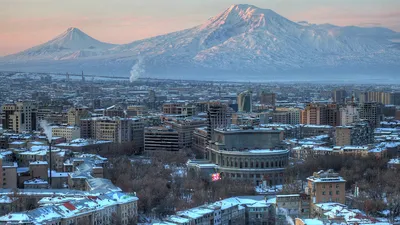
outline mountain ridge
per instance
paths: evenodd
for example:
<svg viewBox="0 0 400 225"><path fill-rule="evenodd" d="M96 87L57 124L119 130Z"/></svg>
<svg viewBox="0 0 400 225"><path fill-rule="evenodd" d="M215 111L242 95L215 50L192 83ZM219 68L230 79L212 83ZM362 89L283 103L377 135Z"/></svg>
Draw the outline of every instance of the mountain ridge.
<svg viewBox="0 0 400 225"><path fill-rule="evenodd" d="M278 74L287 71L324 71L328 70L347 71L367 70L373 66L397 69L400 50L389 41L393 37L398 37L399 33L386 28L365 28L353 26L342 27L329 24L321 24L297 23L287 19L270 9L262 9L248 4L236 4L198 26L167 34L131 42L127 44L117 45L97 41L76 28L71 28L51 41L44 43L54 48L49 50L40 45L16 54L20 57L11 56L5 65L11 68L19 66L18 61L33 61L23 66L37 70L44 61L54 64L54 70L68 71L72 68L96 73L100 71L103 73L129 76L130 68L139 61L143 62L146 73L142 75L163 77L167 73L189 76L193 74L210 73L220 74L228 79L227 74L258 74L262 77L271 74ZM80 44L70 43L71 38ZM29 55L31 49L35 49L34 54ZM92 50L89 45L95 45Z"/></svg>

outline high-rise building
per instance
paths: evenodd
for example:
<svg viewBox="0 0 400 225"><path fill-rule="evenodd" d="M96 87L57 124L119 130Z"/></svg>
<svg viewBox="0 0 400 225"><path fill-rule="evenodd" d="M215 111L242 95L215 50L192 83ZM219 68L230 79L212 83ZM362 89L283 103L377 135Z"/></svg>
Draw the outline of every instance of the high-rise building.
<svg viewBox="0 0 400 225"><path fill-rule="evenodd" d="M156 103L157 99L156 94L154 90L149 90L148 97L148 107L151 109L155 109L156 105Z"/></svg>
<svg viewBox="0 0 400 225"><path fill-rule="evenodd" d="M374 102L367 102L363 103L360 103L359 106L359 115L360 119L365 120L367 120L373 128L379 127L382 120L383 115L382 112L382 104Z"/></svg>
<svg viewBox="0 0 400 225"><path fill-rule="evenodd" d="M2 119L3 129L13 130L13 131L18 133L23 132L28 132L32 131L37 130L37 105L33 102L23 101L25 102L19 102L8 104L2 105Z"/></svg>
<svg viewBox="0 0 400 225"><path fill-rule="evenodd" d="M282 124L287 124L289 123L288 119L289 115L288 111L276 111L274 112L273 113L273 117L272 119L273 123Z"/></svg>
<svg viewBox="0 0 400 225"><path fill-rule="evenodd" d="M209 105L207 113L208 119L208 123L207 130L208 140L211 140L211 138L214 132L214 129L219 128L223 128L229 126L231 122L231 114L230 114L228 106L222 103L218 102L213 102L209 104Z"/></svg>
<svg viewBox="0 0 400 225"><path fill-rule="evenodd" d="M296 108L290 108L288 111L288 124L295 125L300 124L301 122L300 117L301 119L301 110Z"/></svg>
<svg viewBox="0 0 400 225"><path fill-rule="evenodd" d="M250 91L245 91L241 93L240 93L237 98L238 107L238 111L241 112L252 112L252 92Z"/></svg>
<svg viewBox="0 0 400 225"><path fill-rule="evenodd" d="M355 146L371 144L373 141L373 130L368 122L359 121L361 122L354 123L350 126L337 126L335 129L335 144L338 146L344 146L351 145Z"/></svg>
<svg viewBox="0 0 400 225"><path fill-rule="evenodd" d="M318 125L322 124L321 117L322 119L323 110L321 110L321 105L314 103L308 103L305 108L302 112L301 117L301 123L304 124L313 124Z"/></svg>
<svg viewBox="0 0 400 225"><path fill-rule="evenodd" d="M175 130L169 127L160 126L158 127L146 127L144 131L144 150L148 152L151 151L178 151L181 149L180 146L179 135L178 131Z"/></svg>
<svg viewBox="0 0 400 225"><path fill-rule="evenodd" d="M139 152L143 150L143 140L144 124L141 120L134 118L105 117L104 117L94 117L96 118L81 119L81 137L90 139L105 140L111 141L117 143L125 143L132 142L134 150Z"/></svg>
<svg viewBox="0 0 400 225"><path fill-rule="evenodd" d="M362 103L375 102L380 103L385 105L389 105L394 103L393 93L383 92L363 92L365 93L361 93L360 96L359 102Z"/></svg>
<svg viewBox="0 0 400 225"><path fill-rule="evenodd" d="M347 105L340 107L339 112L340 122L338 123L342 126L346 126L351 124L359 120L359 114L357 105L353 104L347 104Z"/></svg>
<svg viewBox="0 0 400 225"><path fill-rule="evenodd" d="M400 92L394 92L396 93L392 93L393 100L393 104L397 106L400 106Z"/></svg>
<svg viewBox="0 0 400 225"><path fill-rule="evenodd" d="M188 116L193 116L197 114L196 107L197 106L190 104L186 103L182 103L176 102L178 103L164 103L162 107L164 115L165 114L176 114Z"/></svg>
<svg viewBox="0 0 400 225"><path fill-rule="evenodd" d="M74 108L70 108L67 113L68 121L68 125L75 126L75 125L79 126L80 124L81 119L88 117L88 113L87 108L83 107L72 107Z"/></svg>
<svg viewBox="0 0 400 225"><path fill-rule="evenodd" d="M332 98L333 102L337 103L338 104L343 104L345 103L346 95L346 91L342 89L338 90L334 90L332 93Z"/></svg>
<svg viewBox="0 0 400 225"><path fill-rule="evenodd" d="M301 119L301 123L304 124L325 125L335 126L339 125L340 121L338 105L336 104L327 104L329 105L314 103L308 103L305 108L302 112Z"/></svg>
<svg viewBox="0 0 400 225"><path fill-rule="evenodd" d="M190 117L186 118L172 118L165 121L165 124L169 126L173 129L177 131L179 135L179 138L180 148L190 148L192 147L193 135L195 129L198 128L203 127L207 125L207 121L205 118L193 117Z"/></svg>
<svg viewBox="0 0 400 225"><path fill-rule="evenodd" d="M340 125L340 116L339 109L337 104L329 104L323 107L323 112L321 116L322 117L321 122L321 124L333 126L337 126Z"/></svg>
<svg viewBox="0 0 400 225"><path fill-rule="evenodd" d="M263 91L260 94L260 103L266 105L270 105L275 106L276 100L276 95L275 93L271 93Z"/></svg>

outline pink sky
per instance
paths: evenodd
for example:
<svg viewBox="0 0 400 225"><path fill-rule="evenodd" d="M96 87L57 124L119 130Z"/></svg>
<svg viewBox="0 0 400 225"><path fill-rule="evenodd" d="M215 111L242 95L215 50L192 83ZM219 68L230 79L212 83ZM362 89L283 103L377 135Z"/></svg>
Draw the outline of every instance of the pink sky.
<svg viewBox="0 0 400 225"><path fill-rule="evenodd" d="M101 41L120 44L157 35L192 27L200 24L237 2L229 0L172 0L168 1L162 0L131 1L125 0L115 0L111 1L101 0L73 0L65 1L43 0L0 0L0 55L5 55L21 51L50 40L70 27L76 27L93 37ZM328 1L312 0L288 0L254 0L252 1L242 1L242 3L252 4L262 8L270 8L285 17L294 21L305 20L314 23L330 23L338 25L345 25L384 26L400 32L400 0L354 0L350 2L343 0Z"/></svg>

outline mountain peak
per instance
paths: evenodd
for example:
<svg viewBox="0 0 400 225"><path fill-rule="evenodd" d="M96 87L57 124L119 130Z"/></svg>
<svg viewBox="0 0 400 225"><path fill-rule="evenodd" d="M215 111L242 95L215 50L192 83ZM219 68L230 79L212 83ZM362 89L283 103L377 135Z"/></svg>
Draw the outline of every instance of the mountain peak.
<svg viewBox="0 0 400 225"><path fill-rule="evenodd" d="M247 4L234 4L230 6L229 9L246 9L250 8L259 9L259 8L253 5Z"/></svg>
<svg viewBox="0 0 400 225"><path fill-rule="evenodd" d="M242 25L238 26L248 30L252 30L264 27L264 28L276 25L277 26L284 26L290 24L296 24L283 17L270 9L262 9L257 7L253 5L245 4L234 4L220 14L212 18L206 23L201 26L201 29L215 28L219 28L225 26L237 26L240 24Z"/></svg>
<svg viewBox="0 0 400 225"><path fill-rule="evenodd" d="M61 58L58 56L64 57L65 55L69 56L70 54L77 55L94 55L93 51L103 50L111 48L115 46L115 45L107 43L101 42L91 37L79 29L74 27L70 27L62 33L51 40L45 43L26 50L22 52L15 54L19 57L29 57L36 56L55 58Z"/></svg>
<svg viewBox="0 0 400 225"><path fill-rule="evenodd" d="M74 27L69 27L67 30L50 41L44 44L47 45L57 46L59 47L74 50L79 50L87 48L98 48L111 47L112 45L110 44L101 42L91 37L79 29Z"/></svg>
<svg viewBox="0 0 400 225"><path fill-rule="evenodd" d="M65 31L68 32L79 32L83 33L81 30L75 27L70 27Z"/></svg>

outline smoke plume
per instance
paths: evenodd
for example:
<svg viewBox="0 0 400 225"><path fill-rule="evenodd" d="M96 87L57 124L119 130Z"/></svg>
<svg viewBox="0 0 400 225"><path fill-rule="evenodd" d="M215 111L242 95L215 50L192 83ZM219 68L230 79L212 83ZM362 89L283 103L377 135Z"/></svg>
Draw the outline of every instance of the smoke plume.
<svg viewBox="0 0 400 225"><path fill-rule="evenodd" d="M49 142L50 144L52 140L52 128L48 123L46 120L42 120L40 121L40 125L43 129L45 134L46 135Z"/></svg>
<svg viewBox="0 0 400 225"><path fill-rule="evenodd" d="M141 57L139 57L138 61L132 67L130 73L130 82L132 83L138 79L145 71L143 63L143 58Z"/></svg>

